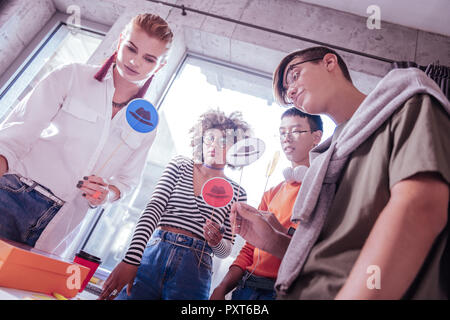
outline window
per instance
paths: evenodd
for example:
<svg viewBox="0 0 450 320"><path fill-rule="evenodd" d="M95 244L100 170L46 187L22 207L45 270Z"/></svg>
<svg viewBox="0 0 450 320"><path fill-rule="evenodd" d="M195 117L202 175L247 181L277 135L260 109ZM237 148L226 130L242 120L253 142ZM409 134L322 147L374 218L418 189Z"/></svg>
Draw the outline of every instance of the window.
<svg viewBox="0 0 450 320"><path fill-rule="evenodd" d="M121 261L128 246L136 224L151 195L154 188L166 165L173 156L180 154L191 157L190 137L188 132L202 113L211 108L218 108L228 114L237 110L241 111L245 120L251 125L255 136L263 140L266 145L265 155L249 166L244 168L241 184L248 194L248 203L256 207L260 202L266 182L265 172L268 164L277 149L282 154L278 136L281 115L286 109L278 106L273 100L271 75L266 75L250 70L239 69L233 66L190 54L188 53L158 106L160 119L157 136L148 156L140 186L118 204L104 211L82 247L88 252L102 258L101 268L111 270ZM238 236L231 255L227 260L214 259L214 273L212 288L219 282L244 243L243 239ZM282 156L276 171L270 179L266 190L282 181L282 169L291 164ZM240 170L233 171L227 168L225 174L238 183L240 175ZM332 134L333 128L327 128L326 136Z"/></svg>
<svg viewBox="0 0 450 320"><path fill-rule="evenodd" d="M104 38L104 33L96 30L84 28L85 27L75 29L68 26L63 20L67 15L57 14L44 28L45 34L39 44L31 43L27 49L18 57L16 61L0 80L0 85L3 85L0 90L0 122L2 122L12 108L29 93L44 76L55 68L60 65L76 62L87 62L90 57ZM4 79L7 75L8 79Z"/></svg>

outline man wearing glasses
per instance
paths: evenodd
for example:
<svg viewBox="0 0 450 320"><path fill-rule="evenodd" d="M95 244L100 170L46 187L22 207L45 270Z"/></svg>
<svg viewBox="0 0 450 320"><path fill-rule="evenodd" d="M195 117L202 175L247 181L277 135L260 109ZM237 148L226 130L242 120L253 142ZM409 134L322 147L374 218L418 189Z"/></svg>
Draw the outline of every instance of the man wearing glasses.
<svg viewBox="0 0 450 320"><path fill-rule="evenodd" d="M236 204L232 210L235 231L252 244L282 258L276 283L277 297L281 299L449 299L449 267L448 215L450 171L449 161L450 151L450 104L434 82L418 69L397 69L388 73L367 97L352 84L345 62L337 53L325 47L314 47L292 53L283 59L274 74L274 93L280 104L292 104L297 108L311 114L327 114L336 122L337 127L333 136L311 151L311 165L304 179L292 213L292 220L300 223L292 238L278 230L257 214L257 210L244 204Z"/></svg>
<svg viewBox="0 0 450 320"><path fill-rule="evenodd" d="M285 180L265 193L257 210L271 213L279 221L281 230L287 234L292 234L297 224L290 221L291 214L294 203L301 185L301 181L309 165L309 151L320 143L323 131L323 124L320 116L306 114L295 108L291 108L282 113L279 131L281 147L287 159L291 162L291 166L283 171ZM232 295L232 300L271 300L276 298L274 287L281 259L246 243L235 260L230 267L228 272L212 294L210 300L224 300L226 294L235 288Z"/></svg>

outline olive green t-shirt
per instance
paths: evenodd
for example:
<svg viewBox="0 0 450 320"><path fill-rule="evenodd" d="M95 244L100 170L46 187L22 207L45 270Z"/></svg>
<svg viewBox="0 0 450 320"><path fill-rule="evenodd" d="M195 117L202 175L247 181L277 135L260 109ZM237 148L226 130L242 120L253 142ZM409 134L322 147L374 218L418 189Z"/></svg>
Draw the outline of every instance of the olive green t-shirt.
<svg viewBox="0 0 450 320"><path fill-rule="evenodd" d="M421 172L439 172L443 180L450 184L450 118L441 105L433 98L428 95L423 94L412 97L398 110L366 141L352 153L338 182L334 199L321 233L308 258L299 276L295 281L287 295L278 297L282 299L333 299L344 284L363 246L379 215L389 201L391 188L398 182ZM405 295L405 299L448 299L449 249L447 242L449 223L436 240L415 280ZM333 140L339 135L345 123L336 128Z"/></svg>

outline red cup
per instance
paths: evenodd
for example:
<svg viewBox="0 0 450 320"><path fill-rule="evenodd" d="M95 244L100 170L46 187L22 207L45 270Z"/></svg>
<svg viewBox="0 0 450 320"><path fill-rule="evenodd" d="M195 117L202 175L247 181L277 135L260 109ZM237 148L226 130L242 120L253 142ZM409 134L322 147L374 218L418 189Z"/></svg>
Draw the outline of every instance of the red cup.
<svg viewBox="0 0 450 320"><path fill-rule="evenodd" d="M80 289L79 288L79 292L82 292L94 274L98 267L101 263L101 259L95 256L89 254L83 251L81 251L75 255L74 262L80 265L82 265L89 268L90 270Z"/></svg>

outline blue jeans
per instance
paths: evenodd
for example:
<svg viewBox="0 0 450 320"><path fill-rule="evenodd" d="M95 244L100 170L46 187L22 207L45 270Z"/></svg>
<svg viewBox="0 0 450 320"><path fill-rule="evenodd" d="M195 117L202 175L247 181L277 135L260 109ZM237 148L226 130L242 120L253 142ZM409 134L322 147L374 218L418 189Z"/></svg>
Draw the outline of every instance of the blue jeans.
<svg viewBox="0 0 450 320"><path fill-rule="evenodd" d="M135 279L131 291L131 295L127 297L126 287L121 291L116 299L123 300L207 300L209 297L209 292L211 283L212 265L212 250L205 241L184 235L156 229L146 247Z"/></svg>
<svg viewBox="0 0 450 320"><path fill-rule="evenodd" d="M274 288L275 281L268 278L251 275L246 271L237 288L233 291L232 296L232 300L276 300L276 292Z"/></svg>
<svg viewBox="0 0 450 320"><path fill-rule="evenodd" d="M0 237L25 244L33 247L44 229L62 206L38 192L34 190L35 186L29 186L19 180L20 176L9 174L0 177ZM50 193L52 191L45 189Z"/></svg>

